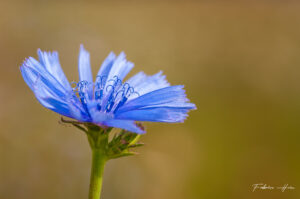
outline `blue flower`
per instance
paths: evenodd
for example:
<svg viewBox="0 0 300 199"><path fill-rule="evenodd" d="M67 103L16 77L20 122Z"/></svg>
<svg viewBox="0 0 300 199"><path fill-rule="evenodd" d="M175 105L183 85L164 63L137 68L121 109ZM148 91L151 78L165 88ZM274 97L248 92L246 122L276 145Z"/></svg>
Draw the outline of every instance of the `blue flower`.
<svg viewBox="0 0 300 199"><path fill-rule="evenodd" d="M25 60L20 69L24 79L27 84L34 93L38 101L45 107L64 116L72 118L82 122L87 122L102 126L121 128L139 134L144 133L143 129L136 125L135 121L167 122L170 123L183 122L187 116L187 112L192 109L196 109L196 106L187 99L182 85L172 86L167 82L162 72L149 76L142 72L138 73L126 81L123 80L133 67L133 63L127 61L123 52L117 56L113 53L109 54L102 64L94 82L91 70L89 54L81 44L79 56L79 82L73 82L70 84L63 71L60 65L57 52L45 52L38 50L39 61L31 57Z"/></svg>

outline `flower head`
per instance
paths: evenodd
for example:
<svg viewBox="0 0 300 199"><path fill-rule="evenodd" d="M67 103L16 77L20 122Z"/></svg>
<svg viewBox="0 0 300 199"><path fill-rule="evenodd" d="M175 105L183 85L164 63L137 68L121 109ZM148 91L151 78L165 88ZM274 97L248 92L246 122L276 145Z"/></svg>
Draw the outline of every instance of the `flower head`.
<svg viewBox="0 0 300 199"><path fill-rule="evenodd" d="M182 85L170 86L162 72L149 76L142 72L138 73L126 81L123 80L133 67L134 64L126 60L124 52L117 56L111 52L101 65L94 82L91 70L89 54L81 44L80 48L78 69L79 71L79 81L70 83L63 72L60 65L57 52L44 52L38 50L39 61L31 57L27 58L20 68L22 74L25 81L34 93L38 101L45 107L60 114L77 120L83 122L93 123L99 126L104 126L120 128L137 133L144 133L143 129L136 125L135 121L167 122L171 123L182 122L187 116L188 111L197 107L186 98L186 95Z"/></svg>

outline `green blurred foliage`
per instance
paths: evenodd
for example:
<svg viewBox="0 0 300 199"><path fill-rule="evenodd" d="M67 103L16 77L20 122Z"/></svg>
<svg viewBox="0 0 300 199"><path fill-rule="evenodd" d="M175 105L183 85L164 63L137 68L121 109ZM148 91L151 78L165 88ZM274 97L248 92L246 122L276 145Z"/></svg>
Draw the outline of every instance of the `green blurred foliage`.
<svg viewBox="0 0 300 199"><path fill-rule="evenodd" d="M57 50L64 70L70 80L77 80L77 56L81 42L90 51L93 71L96 72L102 61L112 49L116 52L125 51L129 60L133 61L136 66L130 75L142 70L150 75L162 69L172 84L185 84L189 99L198 105L198 110L192 112L184 124L146 124L148 133L140 139L147 145L138 150L141 155L110 161L105 169L103 199L182 199L219 198L238 199L242 198L273 199L295 199L300 197L300 163L299 159L300 117L300 4L295 1L198 1L132 1L128 2L120 1L105 2L89 1L0 1L0 125L0 199L7 199L78 199L87 198L89 180L91 153L85 135L77 129L59 124L59 116L38 104L33 95L22 79L18 68L26 57L35 56L38 48L45 50ZM262 191L250 192L254 183L265 183L276 186L287 183L297 188L283 193L279 191Z"/></svg>

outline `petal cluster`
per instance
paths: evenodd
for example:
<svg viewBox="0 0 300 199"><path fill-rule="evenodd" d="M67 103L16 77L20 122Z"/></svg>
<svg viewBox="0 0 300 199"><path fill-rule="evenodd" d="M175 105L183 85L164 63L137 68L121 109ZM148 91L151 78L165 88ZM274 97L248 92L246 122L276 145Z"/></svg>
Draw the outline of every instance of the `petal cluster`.
<svg viewBox="0 0 300 199"><path fill-rule="evenodd" d="M82 122L88 122L96 124L100 126L106 126L120 128L137 133L144 133L144 130L136 125L135 121L167 122L171 123L182 122L187 116L187 112L192 109L196 109L195 105L189 102L182 85L170 86L162 72L149 76L142 72L138 73L124 82L125 77L135 65L127 60L123 52L117 56L113 53L109 54L102 64L94 80L93 77L90 62L90 55L81 44L78 63L79 81L70 83L66 77L60 65L57 52L45 52L38 50L38 60L31 57L25 60L20 68L23 78L27 84L34 93L37 99L43 106L64 116L72 118Z"/></svg>

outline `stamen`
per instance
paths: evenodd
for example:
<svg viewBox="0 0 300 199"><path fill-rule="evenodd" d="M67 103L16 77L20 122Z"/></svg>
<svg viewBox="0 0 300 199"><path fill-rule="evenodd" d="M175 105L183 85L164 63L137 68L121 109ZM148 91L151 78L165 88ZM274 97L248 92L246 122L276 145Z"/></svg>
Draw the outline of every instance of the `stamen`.
<svg viewBox="0 0 300 199"><path fill-rule="evenodd" d="M83 106L83 107L88 114L89 114L89 113L87 105L87 87L89 84L89 82L85 81L81 81L76 84L76 85L77 86L72 88L75 95L78 94L78 98L79 98L81 103ZM75 82L70 83L74 85Z"/></svg>
<svg viewBox="0 0 300 199"><path fill-rule="evenodd" d="M135 92L133 87L132 87L127 83L122 84L122 81L116 76L109 80L107 80L107 76L97 76L94 85L94 99L97 103L97 111L103 111L109 114L113 109L113 113L116 113L117 110L125 104L131 95L136 94L139 96L139 93ZM74 96L78 98L86 112L89 114L87 103L88 97L87 91L88 87L91 83L84 81L77 82L79 83L73 82L71 83ZM105 94L108 97L104 97Z"/></svg>
<svg viewBox="0 0 300 199"><path fill-rule="evenodd" d="M124 105L128 98L124 96L117 106L114 111L115 114L116 112L120 107Z"/></svg>
<svg viewBox="0 0 300 199"><path fill-rule="evenodd" d="M98 99L101 100L103 96L103 91L101 88L100 90L96 90L95 93L95 99L98 100Z"/></svg>
<svg viewBox="0 0 300 199"><path fill-rule="evenodd" d="M95 86L95 100L98 101L102 100L103 96L103 90L105 85L106 79L108 77L104 76L98 76L96 77ZM97 109L100 111L102 107L101 106L100 102L98 103L97 104Z"/></svg>
<svg viewBox="0 0 300 199"><path fill-rule="evenodd" d="M108 102L106 106L106 112L110 112L113 107L113 106L115 102L113 101L115 101L114 92L114 86L113 88L112 86L113 90L109 97Z"/></svg>
<svg viewBox="0 0 300 199"><path fill-rule="evenodd" d="M115 82L113 84L115 88L118 84L122 85L122 80L120 79L116 76L114 76L113 79L112 79L107 82L112 82L110 81Z"/></svg>

